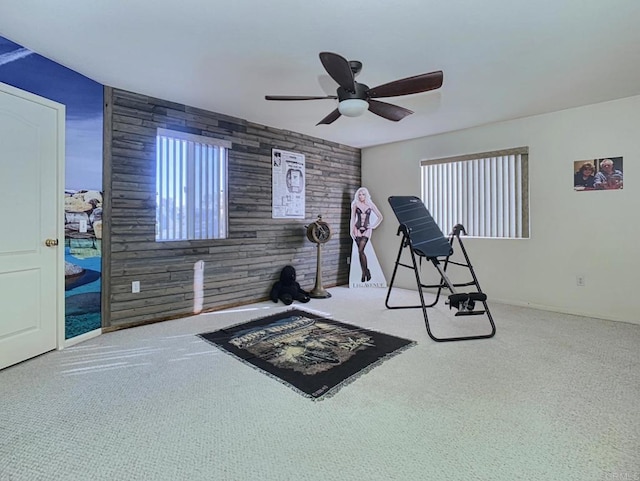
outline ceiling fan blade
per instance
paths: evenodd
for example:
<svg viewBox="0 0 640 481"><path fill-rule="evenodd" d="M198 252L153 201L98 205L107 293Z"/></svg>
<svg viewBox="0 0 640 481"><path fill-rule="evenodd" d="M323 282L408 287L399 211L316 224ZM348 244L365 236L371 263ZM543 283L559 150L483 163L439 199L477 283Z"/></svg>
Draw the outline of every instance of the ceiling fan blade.
<svg viewBox="0 0 640 481"><path fill-rule="evenodd" d="M443 82L443 71L436 71L429 73L423 74L398 80L369 89L368 94L368 98L392 97L419 93L440 88Z"/></svg>
<svg viewBox="0 0 640 481"><path fill-rule="evenodd" d="M351 92L355 92L355 81L353 72L349 63L345 58L337 54L329 52L321 52L319 55L321 61L328 74L344 89Z"/></svg>
<svg viewBox="0 0 640 481"><path fill-rule="evenodd" d="M386 119L394 121L398 121L409 115L413 113L413 111L407 109L399 106L394 105L384 102L373 100L369 100L369 111Z"/></svg>
<svg viewBox="0 0 640 481"><path fill-rule="evenodd" d="M341 115L338 109L337 108L329 114L319 122L315 125L325 124L327 125L332 123L340 117Z"/></svg>
<svg viewBox="0 0 640 481"><path fill-rule="evenodd" d="M265 100L288 101L311 100L328 99L337 99L337 96L333 95L329 96L280 96L269 95L265 96Z"/></svg>

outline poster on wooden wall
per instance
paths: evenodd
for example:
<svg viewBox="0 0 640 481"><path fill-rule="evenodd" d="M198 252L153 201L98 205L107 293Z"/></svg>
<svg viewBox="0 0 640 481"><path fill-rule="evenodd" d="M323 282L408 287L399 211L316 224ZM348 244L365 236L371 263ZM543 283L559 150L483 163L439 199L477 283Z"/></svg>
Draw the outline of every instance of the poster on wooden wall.
<svg viewBox="0 0 640 481"><path fill-rule="evenodd" d="M272 219L284 218L305 219L305 156L302 154L276 149L272 149Z"/></svg>

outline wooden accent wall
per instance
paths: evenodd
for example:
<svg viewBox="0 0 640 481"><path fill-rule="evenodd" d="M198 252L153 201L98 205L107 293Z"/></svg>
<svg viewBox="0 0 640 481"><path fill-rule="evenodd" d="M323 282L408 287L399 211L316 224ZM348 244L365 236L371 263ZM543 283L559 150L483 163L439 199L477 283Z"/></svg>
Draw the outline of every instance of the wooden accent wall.
<svg viewBox="0 0 640 481"><path fill-rule="evenodd" d="M306 239L305 227L320 215L332 226L333 238L322 249L323 288L349 283L347 258L351 252L349 229L350 202L361 181L361 155L359 149L253 123L244 120L113 88L105 87L105 215L103 239L105 262L103 270L103 328L109 330L191 315L193 310L193 268L196 261L204 260L204 311L210 311L266 299L283 266L291 264L296 268L300 285L309 291L315 286L317 247ZM155 243L155 164L157 127L226 139L234 144L229 152L229 238L221 240L169 242ZM271 219L271 148L303 153L306 161L306 216L305 220ZM140 281L141 293L131 294L131 281Z"/></svg>

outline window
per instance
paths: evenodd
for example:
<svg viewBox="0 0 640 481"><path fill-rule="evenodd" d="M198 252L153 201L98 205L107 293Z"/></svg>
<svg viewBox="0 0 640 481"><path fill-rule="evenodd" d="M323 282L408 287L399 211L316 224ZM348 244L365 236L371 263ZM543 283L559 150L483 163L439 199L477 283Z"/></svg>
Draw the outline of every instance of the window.
<svg viewBox="0 0 640 481"><path fill-rule="evenodd" d="M469 236L507 238L529 238L528 191L528 147L508 150L422 161L422 197L425 205L443 232L448 234L455 224L463 224Z"/></svg>
<svg viewBox="0 0 640 481"><path fill-rule="evenodd" d="M227 151L231 146L231 142L164 129L157 129L156 167L156 241L170 241L200 239L218 239L227 237L227 217L228 213L227 194Z"/></svg>

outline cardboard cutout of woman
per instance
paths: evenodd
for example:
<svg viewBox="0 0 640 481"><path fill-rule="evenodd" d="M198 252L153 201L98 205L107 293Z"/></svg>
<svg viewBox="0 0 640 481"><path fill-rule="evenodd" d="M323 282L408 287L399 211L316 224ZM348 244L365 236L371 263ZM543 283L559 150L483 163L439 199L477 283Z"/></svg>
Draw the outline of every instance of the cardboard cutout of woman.
<svg viewBox="0 0 640 481"><path fill-rule="evenodd" d="M370 241L373 230L380 225L383 219L382 215L372 199L367 188L361 187L356 191L351 207L350 233L354 241L352 250L350 276L350 287L361 287L365 286L386 287L386 282L375 253ZM358 258L358 263L354 260Z"/></svg>

